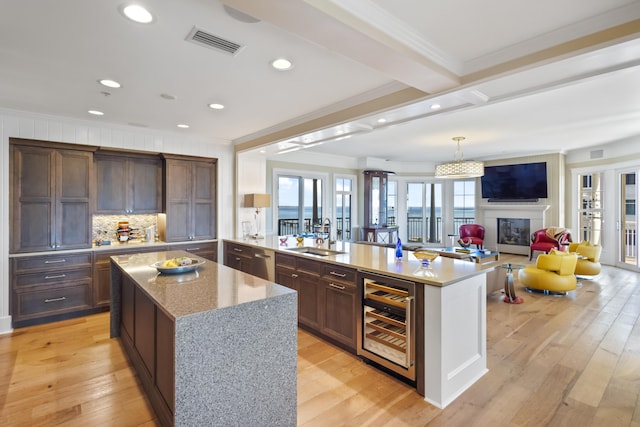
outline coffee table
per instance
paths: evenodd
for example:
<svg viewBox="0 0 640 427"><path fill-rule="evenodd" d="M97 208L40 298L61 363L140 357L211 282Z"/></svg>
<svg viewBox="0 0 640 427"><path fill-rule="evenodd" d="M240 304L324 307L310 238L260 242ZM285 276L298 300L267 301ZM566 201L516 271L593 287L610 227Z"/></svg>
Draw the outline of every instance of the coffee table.
<svg viewBox="0 0 640 427"><path fill-rule="evenodd" d="M490 253L485 253L484 250L472 249L465 249L458 247L447 247L445 248L437 248L432 250L439 252L441 256L446 257L457 259L464 259L471 260L477 263L482 263L494 260L496 262L499 258L499 252L493 251L488 252Z"/></svg>

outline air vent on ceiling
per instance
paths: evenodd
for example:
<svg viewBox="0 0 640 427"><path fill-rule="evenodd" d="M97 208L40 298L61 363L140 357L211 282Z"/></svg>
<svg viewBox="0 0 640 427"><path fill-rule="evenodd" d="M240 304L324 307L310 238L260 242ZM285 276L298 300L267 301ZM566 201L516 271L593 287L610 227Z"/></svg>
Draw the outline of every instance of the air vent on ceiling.
<svg viewBox="0 0 640 427"><path fill-rule="evenodd" d="M594 150L590 151L590 159L598 159L603 158L603 150L601 149L597 150Z"/></svg>
<svg viewBox="0 0 640 427"><path fill-rule="evenodd" d="M234 42L217 36L194 27L190 32L186 38L186 40L212 49L229 54L236 55L243 46Z"/></svg>

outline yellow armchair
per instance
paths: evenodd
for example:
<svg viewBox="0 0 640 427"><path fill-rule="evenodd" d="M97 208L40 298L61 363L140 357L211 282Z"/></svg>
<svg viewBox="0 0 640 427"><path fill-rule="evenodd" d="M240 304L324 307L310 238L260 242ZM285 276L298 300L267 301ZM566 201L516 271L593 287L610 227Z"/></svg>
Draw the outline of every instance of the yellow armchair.
<svg viewBox="0 0 640 427"><path fill-rule="evenodd" d="M521 284L530 289L548 292L560 293L564 294L568 291L574 290L577 284L577 280L574 274L578 256L574 253L563 252L552 249L549 254L540 254L537 259L535 266L531 265L527 266L523 269L519 270L518 277Z"/></svg>
<svg viewBox="0 0 640 427"><path fill-rule="evenodd" d="M593 276L598 275L601 271L601 265L599 261L602 248L600 245L594 245L586 241L574 242L569 245L568 251L573 252L583 257L578 259L576 265L575 274L582 276Z"/></svg>

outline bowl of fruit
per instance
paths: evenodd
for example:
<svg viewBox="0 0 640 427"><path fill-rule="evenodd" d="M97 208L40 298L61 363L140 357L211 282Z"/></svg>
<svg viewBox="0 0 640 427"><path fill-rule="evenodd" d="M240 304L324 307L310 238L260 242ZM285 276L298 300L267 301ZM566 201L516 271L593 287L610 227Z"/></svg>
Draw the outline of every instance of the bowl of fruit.
<svg viewBox="0 0 640 427"><path fill-rule="evenodd" d="M198 259L187 257L176 257L153 263L152 267L156 268L160 273L167 274L175 274L184 273L188 272L193 271L200 265L204 264L205 260L203 259Z"/></svg>

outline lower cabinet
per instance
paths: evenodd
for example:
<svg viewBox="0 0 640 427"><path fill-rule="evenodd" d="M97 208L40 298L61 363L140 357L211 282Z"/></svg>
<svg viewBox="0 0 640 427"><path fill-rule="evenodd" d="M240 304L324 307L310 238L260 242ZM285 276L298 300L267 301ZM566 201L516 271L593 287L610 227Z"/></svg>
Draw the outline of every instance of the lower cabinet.
<svg viewBox="0 0 640 427"><path fill-rule="evenodd" d="M324 262L307 259L299 256L277 253L276 257L275 282L298 291L298 320L299 324L355 353L356 349L356 323L358 311L357 282L357 271L353 269Z"/></svg>
<svg viewBox="0 0 640 427"><path fill-rule="evenodd" d="M333 265L325 265L321 285L321 332L355 351L357 343L356 332L356 320L358 315L357 270Z"/></svg>
<svg viewBox="0 0 640 427"><path fill-rule="evenodd" d="M76 313L87 314L93 309L92 296L92 252L85 252L12 258L10 266L11 288L11 311L14 328L73 317Z"/></svg>
<svg viewBox="0 0 640 427"><path fill-rule="evenodd" d="M121 275L119 284L121 297L120 336L125 349L139 376L141 382L156 411L161 425L173 425L173 417L175 405L175 368L174 364L175 352L175 325L173 320L167 315L128 277Z"/></svg>

